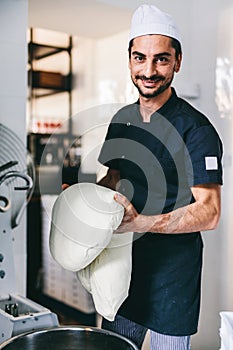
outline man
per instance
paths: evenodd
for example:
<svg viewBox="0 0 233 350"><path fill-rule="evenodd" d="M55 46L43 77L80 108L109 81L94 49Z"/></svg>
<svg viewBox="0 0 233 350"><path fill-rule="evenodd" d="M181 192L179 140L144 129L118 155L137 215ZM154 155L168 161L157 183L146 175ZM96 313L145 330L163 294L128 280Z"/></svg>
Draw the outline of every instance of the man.
<svg viewBox="0 0 233 350"><path fill-rule="evenodd" d="M151 350L190 350L190 336L197 332L200 302L200 286L202 262L202 241L200 231L216 229L220 215L220 190L222 183L222 169L221 165L222 145L215 129L206 117L182 99L178 98L175 91L171 86L174 74L179 72L182 58L180 39L176 25L170 16L151 5L142 5L135 12L132 19L129 48L129 65L132 81L139 93L139 99L137 103L122 108L113 118L98 160L109 167L107 174L98 184L118 190L115 200L124 206L125 214L117 232L121 233L132 231L136 233L132 255L133 267L131 283L128 297L119 310L118 314L113 322L103 320L102 327L121 334L131 339L141 348L147 330L151 330Z"/></svg>

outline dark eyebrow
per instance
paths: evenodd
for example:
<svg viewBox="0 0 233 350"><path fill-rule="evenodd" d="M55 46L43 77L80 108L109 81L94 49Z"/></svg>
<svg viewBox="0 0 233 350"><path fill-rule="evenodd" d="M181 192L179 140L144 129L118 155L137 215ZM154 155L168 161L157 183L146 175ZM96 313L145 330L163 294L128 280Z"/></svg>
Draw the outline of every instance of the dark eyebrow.
<svg viewBox="0 0 233 350"><path fill-rule="evenodd" d="M162 52L164 53L160 53L153 56L155 57L167 56L171 56L171 53L167 52Z"/></svg>
<svg viewBox="0 0 233 350"><path fill-rule="evenodd" d="M162 56L171 56L171 53L167 52L163 52L161 53L155 54L154 57L157 58L161 57ZM142 57L146 57L146 55L140 52L136 51L135 51L131 53L133 54L131 55L135 55L133 56L137 55Z"/></svg>
<svg viewBox="0 0 233 350"><path fill-rule="evenodd" d="M133 54L131 55L138 55L143 57L147 56L145 55L144 54L137 51L135 51L131 53Z"/></svg>

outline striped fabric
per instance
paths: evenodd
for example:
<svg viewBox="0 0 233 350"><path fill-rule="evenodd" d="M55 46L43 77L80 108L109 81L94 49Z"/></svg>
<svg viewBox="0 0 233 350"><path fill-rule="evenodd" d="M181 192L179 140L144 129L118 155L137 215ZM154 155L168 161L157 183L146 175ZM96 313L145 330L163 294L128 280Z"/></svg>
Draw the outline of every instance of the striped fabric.
<svg viewBox="0 0 233 350"><path fill-rule="evenodd" d="M174 336L170 336L161 334L151 331L150 332L151 344L150 348L152 349L150 350L189 350L191 349L190 344L190 336L178 336L180 337Z"/></svg>
<svg viewBox="0 0 233 350"><path fill-rule="evenodd" d="M112 331L125 337L133 341L137 345L140 350L147 332L147 328L144 327L125 318L121 316L117 315L114 321L112 322L103 319L102 324L102 328L107 330ZM160 334L150 330L150 350L191 350L190 343L190 336L172 336Z"/></svg>

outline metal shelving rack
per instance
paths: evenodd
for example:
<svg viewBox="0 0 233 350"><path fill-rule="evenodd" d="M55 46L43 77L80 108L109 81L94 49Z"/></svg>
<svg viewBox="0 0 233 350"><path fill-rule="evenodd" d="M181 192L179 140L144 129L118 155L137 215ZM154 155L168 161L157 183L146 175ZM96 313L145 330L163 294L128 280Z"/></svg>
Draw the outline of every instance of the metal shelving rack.
<svg viewBox="0 0 233 350"><path fill-rule="evenodd" d="M32 107L34 99L50 96L59 93L64 93L64 92L69 94L69 117L68 134L72 135L72 124L71 120L72 112L72 44L72 36L69 36L69 41L67 47L62 47L56 46L37 43L34 41L33 34L33 27L30 30L30 40L28 44L28 61L29 65L28 78L28 84L30 91L29 95L30 105L31 106L30 111L30 118L32 114ZM68 70L69 72L66 76L58 72L48 71L39 71L35 69L35 63L40 60L60 53L63 52L67 52L69 56L69 65Z"/></svg>

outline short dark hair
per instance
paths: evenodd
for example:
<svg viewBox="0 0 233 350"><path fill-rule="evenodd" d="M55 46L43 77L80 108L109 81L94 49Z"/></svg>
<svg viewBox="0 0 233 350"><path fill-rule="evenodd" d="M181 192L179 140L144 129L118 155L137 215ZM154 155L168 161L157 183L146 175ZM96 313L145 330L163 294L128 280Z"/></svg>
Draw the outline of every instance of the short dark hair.
<svg viewBox="0 0 233 350"><path fill-rule="evenodd" d="M180 42L176 39L175 38L171 38L171 44L174 49L175 49L175 54L177 60L180 54L181 56L182 54L182 50ZM129 46L128 50L129 54L129 59L131 56L131 51L133 44L133 40L135 39L133 39L129 42Z"/></svg>

